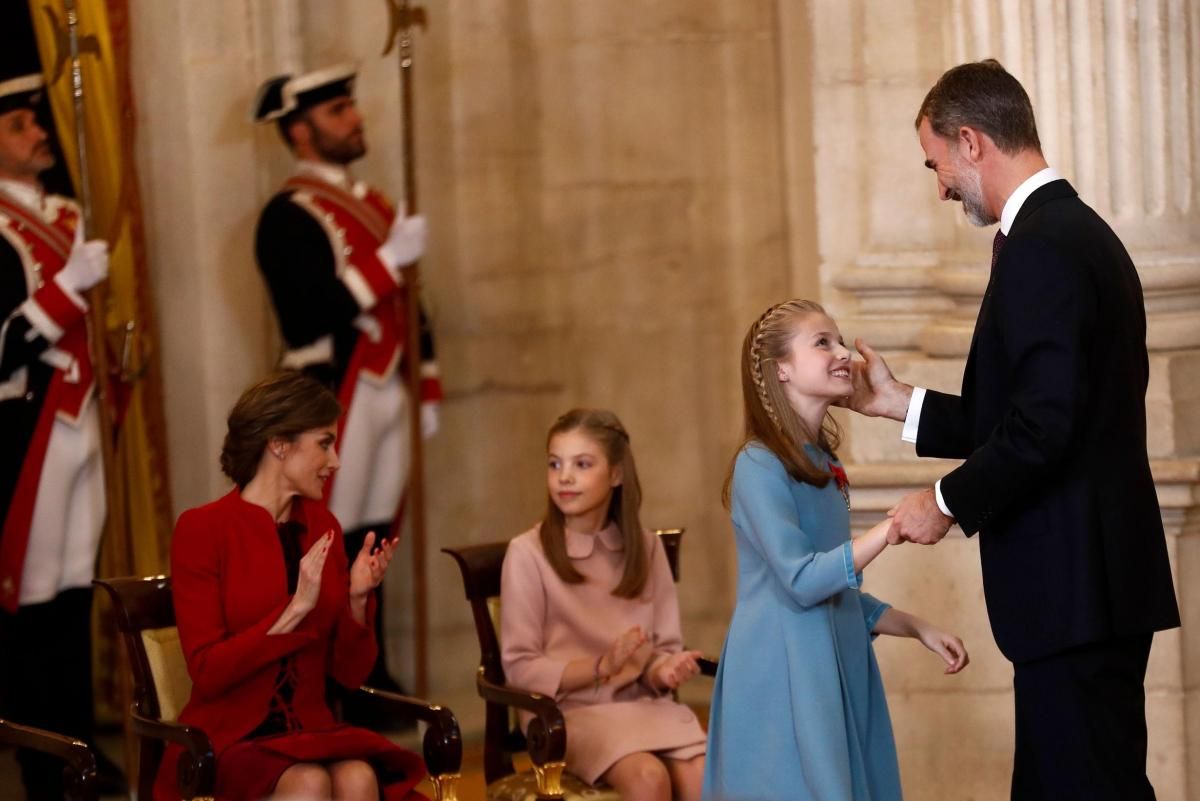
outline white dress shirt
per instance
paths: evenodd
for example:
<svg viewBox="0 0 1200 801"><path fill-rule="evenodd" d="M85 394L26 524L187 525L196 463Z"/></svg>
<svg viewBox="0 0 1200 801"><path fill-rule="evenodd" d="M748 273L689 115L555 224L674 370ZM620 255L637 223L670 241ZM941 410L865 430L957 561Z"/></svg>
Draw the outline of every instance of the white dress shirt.
<svg viewBox="0 0 1200 801"><path fill-rule="evenodd" d="M1008 198L1002 210L1000 218L1000 231L1007 236L1023 204L1033 192L1045 185L1062 177L1054 168L1046 167L1032 175L1020 184ZM920 387L914 387L902 430L902 441L916 444L922 408L927 389ZM935 496L937 504L942 513L953 518L955 516L946 504L941 491L941 479L935 483Z"/></svg>

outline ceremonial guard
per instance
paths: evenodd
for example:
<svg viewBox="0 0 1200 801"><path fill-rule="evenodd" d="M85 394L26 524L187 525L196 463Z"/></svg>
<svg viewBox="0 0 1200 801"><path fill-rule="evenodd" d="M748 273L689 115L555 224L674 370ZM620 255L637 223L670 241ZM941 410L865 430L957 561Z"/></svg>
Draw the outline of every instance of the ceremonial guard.
<svg viewBox="0 0 1200 801"><path fill-rule="evenodd" d="M93 733L91 671L91 586L106 509L99 407L90 355L85 292L108 276L108 246L101 240L83 241L79 207L72 200L44 192L40 175L56 164L48 134L38 116L46 112L41 74L0 77L0 440L0 507L3 511L0 562L0 716L91 741ZM18 754L29 799L62 798L62 765L33 752Z"/></svg>
<svg viewBox="0 0 1200 801"><path fill-rule="evenodd" d="M302 75L273 77L260 87L253 114L259 122L274 122L296 159L295 170L261 213L256 236L256 255L277 315L286 349L280 366L306 371L334 387L345 411L339 425L338 448L342 466L326 487L326 500L345 531L348 554L356 554L368 530L384 537L397 530L411 465L410 399L401 364L415 353L421 360L420 407L422 435L427 438L436 433L442 390L433 356L433 338L422 313L420 343L407 342L405 267L422 257L426 238L426 220L397 211L379 191L351 177L347 167L366 153L363 122L353 98L354 68L338 65ZM390 686L381 646L379 659L368 684ZM376 616L381 643L383 625Z"/></svg>

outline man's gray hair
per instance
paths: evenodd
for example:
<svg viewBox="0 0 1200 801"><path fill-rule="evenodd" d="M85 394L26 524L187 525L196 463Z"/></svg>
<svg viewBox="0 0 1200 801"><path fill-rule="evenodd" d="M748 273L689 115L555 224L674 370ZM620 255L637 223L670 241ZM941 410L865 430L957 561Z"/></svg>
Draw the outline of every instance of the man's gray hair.
<svg viewBox="0 0 1200 801"><path fill-rule="evenodd" d="M1041 150L1033 109L1028 95L1020 83L996 60L989 59L955 66L944 73L926 95L915 120L915 127L919 128L922 120L927 118L933 131L944 138L955 139L961 127L970 127L987 134L1002 151L1011 155L1024 150Z"/></svg>

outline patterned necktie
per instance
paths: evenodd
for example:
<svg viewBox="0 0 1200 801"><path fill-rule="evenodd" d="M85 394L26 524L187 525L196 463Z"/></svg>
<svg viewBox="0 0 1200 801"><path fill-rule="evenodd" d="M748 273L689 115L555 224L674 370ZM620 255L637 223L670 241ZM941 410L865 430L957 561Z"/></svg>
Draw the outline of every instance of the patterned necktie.
<svg viewBox="0 0 1200 801"><path fill-rule="evenodd" d="M994 270L997 263L999 254L1007 237L1002 231L998 229L993 240L993 244L991 262L991 269Z"/></svg>

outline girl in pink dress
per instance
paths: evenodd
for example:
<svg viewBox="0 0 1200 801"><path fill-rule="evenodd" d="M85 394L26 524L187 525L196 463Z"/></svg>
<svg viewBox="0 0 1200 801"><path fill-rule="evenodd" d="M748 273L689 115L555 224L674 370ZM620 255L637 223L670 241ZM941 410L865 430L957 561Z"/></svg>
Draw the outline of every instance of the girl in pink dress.
<svg viewBox="0 0 1200 801"><path fill-rule="evenodd" d="M509 685L556 698L568 726L566 769L590 784L604 780L631 801L699 801L702 779L706 736L692 710L672 699L671 691L699 673L698 651L683 650L677 596L666 554L657 537L642 528L639 518L641 492L627 432L614 413L598 410L574 409L561 416L550 429L547 448L548 509L541 524L511 540L503 567L501 626L502 660Z"/></svg>

